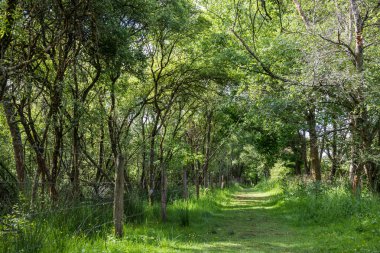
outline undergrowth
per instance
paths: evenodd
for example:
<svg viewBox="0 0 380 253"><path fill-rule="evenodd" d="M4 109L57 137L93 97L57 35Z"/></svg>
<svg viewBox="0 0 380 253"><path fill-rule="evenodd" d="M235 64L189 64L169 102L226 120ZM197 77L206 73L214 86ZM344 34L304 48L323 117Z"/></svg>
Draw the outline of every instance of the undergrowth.
<svg viewBox="0 0 380 253"><path fill-rule="evenodd" d="M179 240L191 240L194 234L185 230L185 238L181 238L177 235L183 233L185 229L198 229L197 225L203 225L208 222L208 219L218 212L222 206L228 204L228 190L204 190L199 199L193 198L186 200L175 200L168 204L168 223L162 224L160 220L160 207L158 202L151 206L137 193L129 194L125 199L125 224L126 236L120 240L113 238L112 209L112 202L96 203L81 203L60 209L48 208L44 210L31 210L21 207L14 208L13 214L2 217L0 228L0 252L27 252L123 252L127 251L138 252L153 251L154 247L173 246Z"/></svg>
<svg viewBox="0 0 380 253"><path fill-rule="evenodd" d="M380 221L380 201L378 197L368 192L363 192L358 195L353 195L345 182L327 183L315 183L294 179L292 180L284 180L280 185L282 192L284 208L293 214L299 224L318 224L320 225L343 221L347 219L357 218L363 220L369 220L376 224Z"/></svg>
<svg viewBox="0 0 380 253"><path fill-rule="evenodd" d="M351 190L346 181L316 183L304 178L285 177L287 178L266 181L254 188L260 192L264 190L274 192L269 201L276 207L273 211L273 215L277 215L281 218L281 222L286 224L300 234L301 241L305 240L304 250L308 252L380 252L380 201L379 196L368 191L364 190L359 194L352 194Z"/></svg>

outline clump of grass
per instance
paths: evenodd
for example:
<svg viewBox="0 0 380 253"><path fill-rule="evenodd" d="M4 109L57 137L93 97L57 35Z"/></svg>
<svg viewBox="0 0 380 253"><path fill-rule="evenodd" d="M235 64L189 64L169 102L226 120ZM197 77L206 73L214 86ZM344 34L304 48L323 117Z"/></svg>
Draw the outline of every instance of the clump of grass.
<svg viewBox="0 0 380 253"><path fill-rule="evenodd" d="M203 224L208 222L209 218L220 211L222 207L228 205L230 201L229 194L234 190L215 190L205 189L201 191L199 199L194 196L187 200L180 199L176 200L168 207L169 215L170 219L177 222L183 227L188 227L193 223L198 224L202 223Z"/></svg>
<svg viewBox="0 0 380 253"><path fill-rule="evenodd" d="M3 218L5 224L9 224L7 230L0 231L0 252L65 252L66 246L73 238L85 237L89 240L96 238L105 238L109 232L112 225L112 209L110 203L79 203L73 206L62 208L48 208L26 212L15 207L13 213Z"/></svg>
<svg viewBox="0 0 380 253"><path fill-rule="evenodd" d="M372 195L367 194L359 196L354 196L344 182L334 184L295 181L289 181L284 188L285 207L291 211L299 224L328 224L344 220L348 218L357 217L375 216L379 215L380 206L380 202L378 198Z"/></svg>
<svg viewBox="0 0 380 253"><path fill-rule="evenodd" d="M130 191L125 195L124 200L124 211L125 217L127 222L140 223L144 220L146 212L146 208L145 208L147 204L145 200L143 198L144 194L142 194L137 191Z"/></svg>
<svg viewBox="0 0 380 253"><path fill-rule="evenodd" d="M184 207L179 209L179 214L180 224L181 226L186 227L190 225L190 219L189 210L188 206L186 206Z"/></svg>

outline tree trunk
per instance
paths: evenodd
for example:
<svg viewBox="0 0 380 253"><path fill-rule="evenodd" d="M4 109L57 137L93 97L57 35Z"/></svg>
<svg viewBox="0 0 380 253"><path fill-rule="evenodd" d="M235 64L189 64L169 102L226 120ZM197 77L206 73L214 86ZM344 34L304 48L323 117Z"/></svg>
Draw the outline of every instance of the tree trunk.
<svg viewBox="0 0 380 253"><path fill-rule="evenodd" d="M114 217L115 235L118 239L119 238L123 237L123 227L124 205L124 157L120 154L118 154L116 158L116 163L115 161L116 168L115 173L115 177L114 200L114 206L113 215Z"/></svg>
<svg viewBox="0 0 380 253"><path fill-rule="evenodd" d="M309 175L311 174L308 160L307 155L307 144L306 139L305 132L303 129L302 134L302 136L300 133L301 141L301 150L303 165L304 169L304 173L307 175Z"/></svg>
<svg viewBox="0 0 380 253"><path fill-rule="evenodd" d="M104 161L104 154L105 156L104 147L104 138L105 140L104 125L102 121L100 128L100 135L99 148L98 167L96 173L96 180L95 191L98 196L99 192L99 184L102 177L102 173Z"/></svg>
<svg viewBox="0 0 380 253"><path fill-rule="evenodd" d="M335 177L336 173L338 169L338 162L337 143L337 127L336 120L334 117L333 122L333 133L331 148L332 148L331 161L332 165L331 167L330 180L333 180Z"/></svg>
<svg viewBox="0 0 380 253"><path fill-rule="evenodd" d="M153 203L153 195L155 188L155 176L154 178L155 170L155 144L157 132L157 128L159 121L160 114L158 113L157 112L155 119L154 125L152 126L152 130L150 136L150 142L149 161L149 175L148 194L148 200L150 205L154 204Z"/></svg>
<svg viewBox="0 0 380 253"><path fill-rule="evenodd" d="M310 142L310 150L311 170L312 174L315 181L320 181L321 179L321 170L319 157L318 142L318 138L316 130L316 128L315 107L313 105L309 110L307 114L307 120L309 128Z"/></svg>
<svg viewBox="0 0 380 253"><path fill-rule="evenodd" d="M16 121L15 112L10 100L4 96L3 104L4 110L6 117L7 123L9 127L11 135L13 148L14 157L15 161L17 177L20 190L24 193L25 187L25 165L23 149L23 145L20 132L19 127Z"/></svg>
<svg viewBox="0 0 380 253"><path fill-rule="evenodd" d="M195 174L194 177L196 192L196 198L199 199L200 193L200 178L198 169L195 163L193 163L193 167L194 173Z"/></svg>
<svg viewBox="0 0 380 253"><path fill-rule="evenodd" d="M140 181L140 185L141 189L149 188L147 184L148 180L146 178L148 173L146 171L146 157L147 155L146 148L145 127L145 123L144 121L145 113L142 113L141 122L141 130L142 146L141 144L142 154L141 165L142 169Z"/></svg>
<svg viewBox="0 0 380 253"><path fill-rule="evenodd" d="M75 87L73 90L73 98L74 102L73 109L73 117L72 121L73 127L72 138L72 155L73 159L72 164L71 178L72 188L72 195L74 199L78 198L80 195L80 183L79 179L80 169L80 154L79 131L80 114L79 109L79 91L78 82L76 76L76 66L75 69L74 79Z"/></svg>
<svg viewBox="0 0 380 253"><path fill-rule="evenodd" d="M352 94L351 94L354 99L351 115L351 121L350 123L351 127L352 141L350 173L350 178L352 186L353 193L356 194L360 191L361 177L363 168L363 164L359 156L359 150L361 150L364 154L366 150L362 150L363 138L362 140L361 132L365 124L363 116L363 110L365 110L362 105L364 97L363 96L363 87L364 81L363 70L364 50L363 37L363 33L364 23L361 17L360 11L356 0L350 0L350 4L351 6L350 10L354 18L355 38L355 49L354 53L355 59L355 64L356 70L359 75L359 85L356 91Z"/></svg>
<svg viewBox="0 0 380 253"><path fill-rule="evenodd" d="M80 195L80 183L79 179L80 155L79 134L78 124L74 123L75 124L73 128L73 159L71 176L72 186L72 192L73 198L78 198Z"/></svg>
<svg viewBox="0 0 380 253"><path fill-rule="evenodd" d="M63 137L63 131L62 127L61 122L55 122L55 124L59 124L54 127L54 135L55 139L53 148L52 167L51 176L49 182L49 186L51 198L55 203L58 199L58 193L56 190L56 186L57 178L59 173L60 167L61 149Z"/></svg>
<svg viewBox="0 0 380 253"><path fill-rule="evenodd" d="M302 161L298 158L296 158L294 169L295 169L294 173L296 176L300 176L301 174Z"/></svg>
<svg viewBox="0 0 380 253"><path fill-rule="evenodd" d="M38 186L39 182L39 178L41 173L39 169L37 169L34 177L34 180L32 188L31 201L30 203L32 207L33 207L36 202L37 198Z"/></svg>
<svg viewBox="0 0 380 253"><path fill-rule="evenodd" d="M186 201L189 197L188 190L188 183L187 172L187 168L188 167L184 166L183 171L183 197Z"/></svg>
<svg viewBox="0 0 380 253"><path fill-rule="evenodd" d="M207 127L206 131L205 154L205 160L203 166L203 182L204 188L208 188L208 170L211 151L211 141L212 121L212 111L211 111L207 113L207 122L206 120Z"/></svg>
<svg viewBox="0 0 380 253"><path fill-rule="evenodd" d="M162 222L166 222L167 220L167 180L168 180L167 175L166 166L167 165L163 164L161 166L161 218Z"/></svg>

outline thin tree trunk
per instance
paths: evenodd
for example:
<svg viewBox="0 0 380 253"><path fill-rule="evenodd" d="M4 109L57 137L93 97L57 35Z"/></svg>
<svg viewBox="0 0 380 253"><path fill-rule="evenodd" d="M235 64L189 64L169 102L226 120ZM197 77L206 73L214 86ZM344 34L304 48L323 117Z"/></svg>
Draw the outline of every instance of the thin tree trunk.
<svg viewBox="0 0 380 253"><path fill-rule="evenodd" d="M314 180L316 181L320 181L321 179L321 170L319 157L318 142L318 138L316 130L316 128L315 107L313 105L309 110L307 114L307 120L309 128L310 142L310 151L311 169L313 176Z"/></svg>
<svg viewBox="0 0 380 253"><path fill-rule="evenodd" d="M79 135L79 131L78 126L76 123L73 128L73 159L71 176L72 184L72 194L74 198L78 198L80 195L80 183L79 178L80 154Z"/></svg>
<svg viewBox="0 0 380 253"><path fill-rule="evenodd" d="M212 111L211 111L207 113L207 118L206 125L207 123L206 135L206 139L205 146L206 144L205 151L205 159L203 167L203 182L204 188L208 188L208 176L207 178L208 173L209 163L211 151L211 141L212 121Z"/></svg>
<svg viewBox="0 0 380 253"><path fill-rule="evenodd" d="M187 168L188 167L184 166L183 171L183 197L186 201L189 197L188 190L188 183L187 172Z"/></svg>
<svg viewBox="0 0 380 253"><path fill-rule="evenodd" d="M58 193L56 189L56 185L57 179L59 172L60 166L61 148L63 137L63 130L60 122L55 123L60 125L55 126L54 130L54 134L55 140L53 148L52 167L51 176L49 182L49 187L51 198L55 203L58 199Z"/></svg>
<svg viewBox="0 0 380 253"><path fill-rule="evenodd" d="M104 125L102 121L100 128L100 135L99 148L98 167L96 173L96 184L95 186L96 192L98 195L99 187L98 183L100 182L102 174L103 167L104 161L105 152L104 151L104 140L105 136L104 129Z"/></svg>
<svg viewBox="0 0 380 253"><path fill-rule="evenodd" d="M150 205L154 204L153 203L153 195L155 188L155 179L154 175L155 173L155 144L157 132L157 129L159 121L160 116L160 112L157 112L150 136L150 141L149 166L149 170L148 199Z"/></svg>
<svg viewBox="0 0 380 253"><path fill-rule="evenodd" d="M37 198L37 194L38 190L39 179L41 172L38 167L35 173L34 180L32 188L31 201L31 206L33 207L36 202Z"/></svg>
<svg viewBox="0 0 380 253"><path fill-rule="evenodd" d="M149 173L146 172L146 155L147 157L146 150L146 144L145 127L144 116L145 118L145 113L142 113L141 122L141 132L142 144L141 148L142 150L142 154L141 167L142 169L140 181L140 185L141 189L150 188L146 186L148 181L145 176Z"/></svg>
<svg viewBox="0 0 380 253"><path fill-rule="evenodd" d="M200 181L199 172L196 164L194 163L193 164L193 165L194 175L195 173L194 177L196 192L196 198L199 199L200 193Z"/></svg>
<svg viewBox="0 0 380 253"><path fill-rule="evenodd" d="M168 180L167 175L166 166L167 165L163 164L161 166L161 218L162 222L166 222L167 220L167 186Z"/></svg>
<svg viewBox="0 0 380 253"><path fill-rule="evenodd" d="M334 117L333 122L333 127L332 148L331 162L332 162L330 177L330 180L333 180L335 177L336 173L338 169L338 164L337 141L337 127L336 120Z"/></svg>
<svg viewBox="0 0 380 253"><path fill-rule="evenodd" d="M72 194L74 199L78 198L80 195L80 186L79 177L80 171L79 173L80 163L80 154L79 131L79 125L80 119L79 110L78 105L79 107L79 91L78 82L76 76L76 67L74 67L75 69L74 79L75 87L73 91L73 97L74 101L73 110L73 116L72 149L72 156L73 156L71 176L72 190Z"/></svg>
<svg viewBox="0 0 380 253"><path fill-rule="evenodd" d="M307 146L305 132L303 129L302 134L302 136L300 133L301 141L301 150L303 165L304 169L304 173L307 175L310 175L310 169L307 156Z"/></svg>
<svg viewBox="0 0 380 253"><path fill-rule="evenodd" d="M124 205L124 157L120 154L118 154L116 159L115 166L116 164L115 177L114 200L114 208L113 213L114 217L115 235L115 236L119 238L123 237L123 232L124 234L123 227Z"/></svg>
<svg viewBox="0 0 380 253"><path fill-rule="evenodd" d="M7 123L9 127L11 135L13 148L13 152L15 161L17 177L20 191L24 192L25 188L25 165L23 149L23 145L20 131L15 116L15 112L10 100L4 96L3 105L4 110L6 117Z"/></svg>

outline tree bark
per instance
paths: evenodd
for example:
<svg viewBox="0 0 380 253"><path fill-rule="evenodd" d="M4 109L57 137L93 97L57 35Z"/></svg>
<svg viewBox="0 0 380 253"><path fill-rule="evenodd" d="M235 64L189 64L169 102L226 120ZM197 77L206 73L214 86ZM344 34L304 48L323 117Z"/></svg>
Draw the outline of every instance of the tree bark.
<svg viewBox="0 0 380 253"><path fill-rule="evenodd" d="M159 115L157 113L154 125L152 126L152 130L150 136L150 141L149 160L149 175L148 194L148 201L151 206L153 203L153 195L155 188L155 176L154 178L155 170L155 144L157 128L158 123L159 119Z"/></svg>
<svg viewBox="0 0 380 253"><path fill-rule="evenodd" d="M141 132L142 144L141 146L142 152L141 167L142 169L140 181L140 185L141 189L147 189L150 187L146 184L149 184L149 180L148 182L147 177L146 159L147 155L146 148L146 144L145 127L144 116L145 118L145 113L142 113L141 122Z"/></svg>
<svg viewBox="0 0 380 253"><path fill-rule="evenodd" d="M355 49L354 54L356 71L359 76L359 83L356 91L350 95L353 97L353 104L351 114L351 127L352 143L350 173L350 178L353 192L356 194L360 190L361 178L362 172L363 174L364 165L360 158L359 151L366 154L363 131L366 131L365 126L367 118L366 117L366 109L363 105L364 95L363 97L364 80L363 71L364 55L363 32L364 25L357 2L357 0L350 0L351 9L350 10L354 18L355 38Z"/></svg>
<svg viewBox="0 0 380 253"><path fill-rule="evenodd" d="M162 222L166 222L167 220L167 188L168 180L167 175L166 166L167 165L163 164L161 166L161 218Z"/></svg>
<svg viewBox="0 0 380 253"><path fill-rule="evenodd" d="M79 125L80 121L79 108L79 93L78 82L76 79L76 72L75 70L74 79L75 87L73 91L73 97L74 101L73 110L73 117L72 122L73 120L72 143L72 159L73 157L72 166L71 176L72 190L72 195L74 199L78 198L80 195L80 183L79 179L80 169L80 154L79 131Z"/></svg>
<svg viewBox="0 0 380 253"><path fill-rule="evenodd" d="M197 167L196 162L194 162L192 166L193 166L194 173L194 177L196 193L196 198L199 199L200 195L200 180L199 171Z"/></svg>
<svg viewBox="0 0 380 253"><path fill-rule="evenodd" d="M183 171L183 197L186 201L189 197L188 190L188 183L187 172L187 168L188 167L184 166Z"/></svg>
<svg viewBox="0 0 380 253"><path fill-rule="evenodd" d="M302 162L303 160L304 173L307 175L311 175L310 168L307 155L307 144L306 139L305 132L303 129L302 134L302 136L300 133L301 141Z"/></svg>
<svg viewBox="0 0 380 253"><path fill-rule="evenodd" d="M310 142L310 151L311 169L313 177L315 181L320 181L321 179L321 170L319 157L318 142L318 138L316 130L316 128L315 107L313 105L309 110L307 114L307 120L309 128Z"/></svg>
<svg viewBox="0 0 380 253"><path fill-rule="evenodd" d="M208 111L210 112L207 112L207 118L206 123L207 127L206 132L205 153L205 160L203 166L203 182L204 188L208 188L208 173L209 163L211 151L211 140L212 122L212 118L213 114L212 111Z"/></svg>
<svg viewBox="0 0 380 253"><path fill-rule="evenodd" d="M116 167L115 172L115 177L114 200L114 208L113 213L114 217L115 235L118 238L122 238L124 233L123 228L124 204L124 157L120 154L118 154L116 158L116 162L115 163Z"/></svg>
<svg viewBox="0 0 380 253"><path fill-rule="evenodd" d="M3 102L3 106L6 117L7 123L9 127L11 135L12 140L13 152L15 161L17 177L18 182L20 190L24 193L25 187L25 163L24 159L23 146L20 130L17 122L15 116L15 112L13 106L8 98L4 97Z"/></svg>
<svg viewBox="0 0 380 253"><path fill-rule="evenodd" d="M333 180L335 177L336 173L338 169L338 160L337 141L337 127L336 120L334 117L333 122L333 133L331 148L332 148L331 161L332 165L331 167L330 180Z"/></svg>

